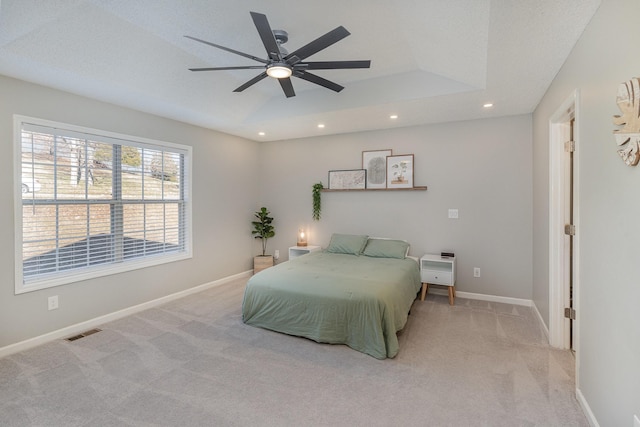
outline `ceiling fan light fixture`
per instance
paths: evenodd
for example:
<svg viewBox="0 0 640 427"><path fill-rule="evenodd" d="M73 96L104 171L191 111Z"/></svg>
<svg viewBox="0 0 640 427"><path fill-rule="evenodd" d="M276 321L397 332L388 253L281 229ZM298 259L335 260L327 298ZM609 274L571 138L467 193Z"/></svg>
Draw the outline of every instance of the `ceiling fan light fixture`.
<svg viewBox="0 0 640 427"><path fill-rule="evenodd" d="M285 64L281 63L277 63L268 67L266 71L267 75L273 78L280 79L287 78L292 75L292 68Z"/></svg>

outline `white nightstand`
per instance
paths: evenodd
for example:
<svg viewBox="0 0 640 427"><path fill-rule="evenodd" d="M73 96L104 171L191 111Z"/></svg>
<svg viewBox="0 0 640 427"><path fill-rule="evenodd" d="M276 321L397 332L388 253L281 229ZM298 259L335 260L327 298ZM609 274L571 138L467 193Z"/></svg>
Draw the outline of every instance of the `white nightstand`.
<svg viewBox="0 0 640 427"><path fill-rule="evenodd" d="M420 271L422 284L421 299L423 302L428 291L429 284L448 286L449 303L453 306L455 297L455 257L446 258L439 255L426 254L420 258Z"/></svg>
<svg viewBox="0 0 640 427"><path fill-rule="evenodd" d="M320 246L309 245L307 246L297 246L289 247L289 260L307 254L311 252L319 251L321 248Z"/></svg>

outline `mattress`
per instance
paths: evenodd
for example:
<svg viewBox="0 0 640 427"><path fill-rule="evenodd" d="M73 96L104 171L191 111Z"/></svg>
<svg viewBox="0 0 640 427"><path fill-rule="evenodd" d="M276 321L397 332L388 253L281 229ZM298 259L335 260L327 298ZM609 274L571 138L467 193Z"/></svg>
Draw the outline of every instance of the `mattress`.
<svg viewBox="0 0 640 427"><path fill-rule="evenodd" d="M243 321L247 324L296 336L305 337L321 343L343 344L379 359L396 356L399 349L396 333L406 325L409 310L421 286L418 264L414 259L379 258L357 255L322 252L313 252L257 273L248 281L244 295L242 309Z"/></svg>

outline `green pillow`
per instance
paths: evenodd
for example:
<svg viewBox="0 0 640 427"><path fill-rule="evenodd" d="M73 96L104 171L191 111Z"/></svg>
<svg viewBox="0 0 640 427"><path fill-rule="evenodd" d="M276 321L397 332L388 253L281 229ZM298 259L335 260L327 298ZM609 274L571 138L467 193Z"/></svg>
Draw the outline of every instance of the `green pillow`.
<svg viewBox="0 0 640 427"><path fill-rule="evenodd" d="M364 235L354 235L333 233L329 245L326 250L327 252L334 253L338 253L360 255L367 242L368 236Z"/></svg>
<svg viewBox="0 0 640 427"><path fill-rule="evenodd" d="M406 241L386 239L375 239L373 238L368 240L367 244L364 250L363 255L371 257L386 258L393 258L404 259L406 256L408 251L409 245Z"/></svg>

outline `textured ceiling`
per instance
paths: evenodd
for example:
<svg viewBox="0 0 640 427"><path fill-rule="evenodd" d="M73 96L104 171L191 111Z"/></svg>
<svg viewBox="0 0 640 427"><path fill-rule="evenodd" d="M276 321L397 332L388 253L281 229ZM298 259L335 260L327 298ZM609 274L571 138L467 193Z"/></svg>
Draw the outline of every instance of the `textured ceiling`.
<svg viewBox="0 0 640 427"><path fill-rule="evenodd" d="M33 82L255 140L274 140L526 113L532 112L587 24L601 0L411 0L396 2L357 0L286 1L282 0L0 0L0 73ZM292 79L297 96L286 99L278 83L269 77L238 94L232 90L260 73L260 69L191 73L188 68L260 64L253 61L182 37L186 34L260 57L267 56L248 11L266 13L272 28L289 32L287 48L290 52L342 24L352 35L309 58L310 61L371 59L371 69L313 71L319 75L346 87L339 94L297 78ZM496 104L490 109L481 108L487 101ZM390 113L400 116L390 121Z"/></svg>

